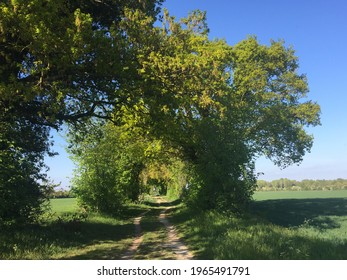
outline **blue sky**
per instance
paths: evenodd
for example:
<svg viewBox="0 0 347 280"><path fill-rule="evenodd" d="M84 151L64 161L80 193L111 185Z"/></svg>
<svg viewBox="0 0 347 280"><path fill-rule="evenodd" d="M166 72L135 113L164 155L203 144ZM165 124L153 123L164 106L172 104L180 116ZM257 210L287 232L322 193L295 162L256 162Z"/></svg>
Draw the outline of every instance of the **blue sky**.
<svg viewBox="0 0 347 280"><path fill-rule="evenodd" d="M306 179L324 179L347 178L347 1L343 0L294 0L288 1L264 0L167 0L163 5L170 13L178 18L186 16L191 10L198 9L207 11L207 18L210 31L210 38L224 38L231 46L251 35L255 35L261 43L268 44L271 39L277 40L282 39L295 49L300 63L300 72L307 75L310 89L309 98L319 103L321 107L321 126L308 129L309 133L313 134L315 139L311 153L307 154L300 166L294 166L281 170L265 159L259 159L256 164L257 172L263 172L261 179L271 180L285 177L298 180ZM68 186L67 176L71 177L73 166L64 149L64 141L55 134L56 142L55 150L61 155L46 161L51 168L49 175L56 182L62 181L62 186Z"/></svg>

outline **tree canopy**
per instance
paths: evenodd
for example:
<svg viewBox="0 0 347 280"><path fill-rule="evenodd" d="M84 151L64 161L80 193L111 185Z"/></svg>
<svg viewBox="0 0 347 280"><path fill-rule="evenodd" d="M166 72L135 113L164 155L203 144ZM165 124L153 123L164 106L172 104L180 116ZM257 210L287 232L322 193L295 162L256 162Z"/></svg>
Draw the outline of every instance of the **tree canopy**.
<svg viewBox="0 0 347 280"><path fill-rule="evenodd" d="M131 46L124 43L125 32L118 23L124 18L125 11L129 9L138 10L154 19L157 14L161 0L132 1L114 0L99 1L95 0L82 1L16 0L8 0L0 2L0 122L1 132L0 136L1 150L0 158L1 170L0 187L1 219L24 220L39 208L47 186L42 184L43 156L49 152L49 128L59 129L64 122L71 123L82 122L90 117L109 118L114 108L129 101L124 84L131 84L136 77L125 73L122 69L131 65L132 57ZM16 205L11 211L11 205Z"/></svg>
<svg viewBox="0 0 347 280"><path fill-rule="evenodd" d="M268 45L261 45L255 37L249 37L232 47L223 40L210 40L205 12L196 11L178 21L165 10L160 13L160 1L124 1L120 0L98 1L29 1L13 0L0 3L0 108L15 120L25 119L31 126L59 128L64 121L69 124L70 150L79 166L76 181L77 191L84 202L98 209L110 210L112 203L117 207L127 200L136 200L147 188L142 184L149 178L161 183L174 185L190 204L201 207L238 209L249 200L255 185L254 161L258 155L265 155L282 167L299 162L312 146L313 138L305 132L305 127L319 124L319 105L307 99L308 87L306 77L298 72L298 60L293 49L287 47L283 41L273 41ZM170 175L177 180L169 180Z"/></svg>
<svg viewBox="0 0 347 280"><path fill-rule="evenodd" d="M265 155L282 167L299 162L312 145L312 137L305 132L305 126L319 124L319 106L313 102L305 99L308 89L306 77L298 73L298 60L292 48L287 48L283 41L273 42L268 45L261 45L255 37L250 37L233 46L229 46L224 40L209 40L205 13L197 11L178 21L164 10L161 26L155 27L146 23L153 21L139 11L130 11L121 23L127 31L126 39L132 47L137 70L136 97L132 99L134 106L124 105L123 109L114 112L116 127L122 127L123 131L141 131L138 141L142 143L149 141L164 141L166 148L170 147L185 165L185 176L188 187L185 191L187 201L191 204L197 203L201 207L209 207L238 208L250 199L255 186L254 161L258 155ZM143 157L144 170L149 158ZM114 145L123 140L114 138ZM125 113L132 117L124 118Z"/></svg>
<svg viewBox="0 0 347 280"><path fill-rule="evenodd" d="M137 1L109 0L105 1L87 1L7 0L0 3L0 89L1 93L0 105L12 114L21 115L34 122L56 127L63 121L75 121L80 118L93 116L106 117L113 106L126 102L128 96L119 89L123 87L123 83L129 84L135 77L123 71L125 67L129 67L131 63L131 47L124 43L125 32L118 23L124 18L124 14L127 9L138 9L143 13L154 18L158 12L156 4L160 4L161 0Z"/></svg>

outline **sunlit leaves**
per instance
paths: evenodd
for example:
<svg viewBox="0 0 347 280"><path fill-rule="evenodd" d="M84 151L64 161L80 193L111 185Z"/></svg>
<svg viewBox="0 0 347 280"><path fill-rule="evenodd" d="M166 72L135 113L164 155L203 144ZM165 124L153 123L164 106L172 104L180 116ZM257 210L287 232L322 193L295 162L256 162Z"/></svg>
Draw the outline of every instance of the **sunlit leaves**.
<svg viewBox="0 0 347 280"><path fill-rule="evenodd" d="M253 36L236 45L233 50L233 88L235 103L244 115L248 127L245 131L245 136L250 139L253 149L259 154L264 154L275 161L275 163L284 167L293 163L299 163L302 159L304 154L310 150L314 139L303 130L306 125L319 125L319 106L313 102L305 100L308 90L308 86L306 76L298 73L298 60L292 48L286 48L283 41L273 42L268 46L259 44Z"/></svg>

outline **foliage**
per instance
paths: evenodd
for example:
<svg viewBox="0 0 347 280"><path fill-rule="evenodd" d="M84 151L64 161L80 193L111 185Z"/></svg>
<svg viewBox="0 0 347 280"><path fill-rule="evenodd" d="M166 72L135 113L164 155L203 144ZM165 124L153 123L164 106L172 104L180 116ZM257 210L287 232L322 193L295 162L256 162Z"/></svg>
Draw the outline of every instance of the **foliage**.
<svg viewBox="0 0 347 280"><path fill-rule="evenodd" d="M144 79L142 89L143 101L151 117L152 125L149 129L151 133L166 140L182 152L183 159L189 162L190 187L187 191L190 202L201 202L201 206L208 208L242 206L251 196L255 180L253 169L253 160L259 155L266 155L282 167L299 162L312 145L312 136L305 133L304 126L319 124L319 106L311 101L302 102L308 90L306 77L297 73L298 60L291 48L286 48L283 42L271 42L270 46L260 45L253 36L232 47L222 40L209 40L204 13L196 12L178 22L165 11L162 27L150 28L146 25L141 25L143 32L129 32L129 41L140 46L137 56L140 64L139 72ZM135 21L140 21L140 14L136 13L128 18ZM127 28L131 31L131 26L126 20Z"/></svg>
<svg viewBox="0 0 347 280"><path fill-rule="evenodd" d="M62 121L75 121L83 117L92 116L107 117L113 106L120 104L125 104L128 96L125 90L118 90L123 84L132 82L136 77L122 69L131 65L131 46L124 44L124 30L120 28L119 23L122 19L126 9L137 9L146 15L155 17L161 0L137 1L112 0L102 1L70 1L60 0L56 1L40 0L7 0L0 3L0 106L6 109L11 114L20 116L38 123L59 127Z"/></svg>
<svg viewBox="0 0 347 280"><path fill-rule="evenodd" d="M160 140L143 135L142 128L131 123L143 122L141 119L131 119L135 116L125 116L126 120L123 126L116 126L110 122L103 124L92 123L88 135L82 140L76 141L80 136L77 131L71 130L69 135L71 144L70 149L73 158L78 166L74 178L74 191L81 203L95 210L108 213L118 213L127 202L139 200L144 193L150 193L153 187L166 194L168 188L172 196L178 196L182 186L185 182L181 174L184 164L175 158L175 151L169 148L164 150L165 144Z"/></svg>
<svg viewBox="0 0 347 280"><path fill-rule="evenodd" d="M125 42L132 47L133 62L130 66L136 69L133 92L137 96L129 95L133 106L126 106L114 112L115 131L120 128L131 129L133 139L126 142L132 146L136 137L142 142L161 143L163 148L169 152L173 152L185 166L184 175L188 184L185 192L185 199L188 204L204 208L228 208L238 211L250 200L255 186L254 159L260 155L266 155L282 167L299 162L312 145L312 137L305 132L304 126L319 124L319 106L311 101L302 102L308 90L306 77L297 73L298 60L291 48L286 48L283 42L271 42L270 46L261 45L253 36L232 47L222 40L209 40L205 14L197 11L178 22L165 11L163 13L162 26L152 27L153 19L138 11L127 10L125 18L120 22L120 26L126 31ZM136 146L141 155L136 158L143 163L138 166L164 166L169 163L162 161L163 156L153 157L142 157L141 147ZM109 161L106 168L112 174L117 174L118 163L112 166ZM118 147L132 159L134 153L125 147ZM122 142L122 136L118 136L118 142ZM103 145L96 145L100 150ZM141 174L136 170L134 174Z"/></svg>
<svg viewBox="0 0 347 280"><path fill-rule="evenodd" d="M34 221L43 210L42 205L51 187L44 173L42 172L45 167L43 160L46 153L49 153L48 128L33 124L24 119L13 119L1 112L0 115L0 223L28 223Z"/></svg>
<svg viewBox="0 0 347 280"><path fill-rule="evenodd" d="M132 172L135 172L135 166L141 162L133 162L123 150L123 148L130 149L129 146L125 147L124 142L121 145L118 141L118 134L116 131L112 134L108 134L107 138L102 136L107 132L99 130L96 130L83 140L79 142L73 148L74 155L73 159L79 164L79 169L76 170L78 175L74 177L74 191L82 204L102 212L115 213L119 211L119 209L126 201L131 199L132 192L132 188L138 188L138 185L133 186L131 185L136 179ZM71 133L71 137L75 136ZM116 137L116 141L112 138Z"/></svg>
<svg viewBox="0 0 347 280"><path fill-rule="evenodd" d="M237 112L246 118L239 119L245 132L243 138L248 140L253 152L267 156L280 166L285 167L291 164L301 162L303 155L312 147L312 137L304 131L304 126L319 125L319 106L311 101L305 101L308 88L306 76L298 74L298 60L292 48L286 48L283 42L271 42L270 46L260 45L255 38L251 37L236 45L233 50L232 68L233 74L232 88L237 100L235 105L242 110Z"/></svg>
<svg viewBox="0 0 347 280"><path fill-rule="evenodd" d="M128 96L126 89L118 91L122 84L130 83L136 78L131 72L121 71L132 62L130 45L123 44L124 31L119 25L126 9L136 9L154 18L157 14L161 0L137 1L110 0L102 1L89 1L8 0L0 2L0 139L1 143L0 158L1 169L0 180L0 221L15 221L31 220L38 215L47 190L43 168L43 155L49 153L48 145L49 127L59 128L63 122L73 122L91 116L108 119L114 107L119 104L126 104Z"/></svg>
<svg viewBox="0 0 347 280"><path fill-rule="evenodd" d="M155 24L162 0L136 1L111 0L103 1L89 1L7 0L0 3L0 108L16 122L22 120L44 131L48 127L59 128L64 121L70 123L71 152L80 166L75 182L80 198L92 208L113 213L128 200L137 200L144 189L141 178L149 177L144 173L159 173L153 177L164 191L169 184L176 185L171 188L178 195L185 180L189 183L185 192L186 202L204 208L230 208L234 210L241 208L250 200L255 184L253 162L258 155L265 155L282 167L301 161L304 154L311 149L313 138L304 131L305 126L319 125L319 106L305 97L308 91L306 77L298 73L298 59L291 48L287 48L283 41L273 42L268 46L260 44L255 37L250 37L231 47L223 40L209 40L205 12L197 11L178 21L165 10L161 13L159 26ZM170 174L183 175L169 181ZM44 135L38 132L31 140Z"/></svg>

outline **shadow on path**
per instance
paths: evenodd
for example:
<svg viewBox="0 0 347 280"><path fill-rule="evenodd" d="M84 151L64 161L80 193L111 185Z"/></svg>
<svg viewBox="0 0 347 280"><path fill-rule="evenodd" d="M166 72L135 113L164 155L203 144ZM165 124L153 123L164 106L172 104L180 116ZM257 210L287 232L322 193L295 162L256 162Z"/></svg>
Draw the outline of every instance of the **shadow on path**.
<svg viewBox="0 0 347 280"><path fill-rule="evenodd" d="M179 199L169 202L163 201L161 201L161 197L158 197L160 202L145 202L144 204L154 208L157 207L165 207L176 206L180 204L181 202L181 200Z"/></svg>

